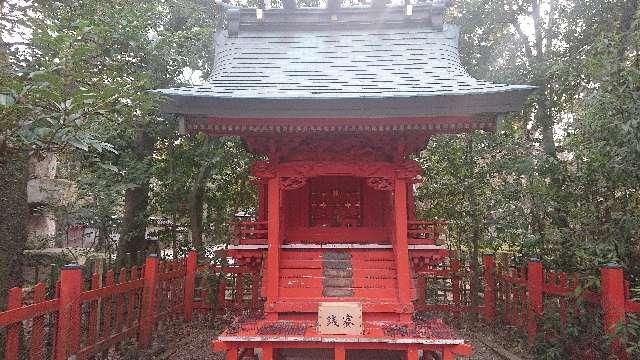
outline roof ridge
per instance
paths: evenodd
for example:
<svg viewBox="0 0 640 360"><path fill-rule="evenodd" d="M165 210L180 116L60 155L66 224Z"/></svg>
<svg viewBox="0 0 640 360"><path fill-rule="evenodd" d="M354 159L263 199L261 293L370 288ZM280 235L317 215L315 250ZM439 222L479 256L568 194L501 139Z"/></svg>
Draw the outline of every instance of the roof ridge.
<svg viewBox="0 0 640 360"><path fill-rule="evenodd" d="M330 29L340 29L394 27L427 28L441 30L444 24L443 13L451 2L447 0L437 0L424 4L408 4L400 6L343 7L323 8L296 8L290 9L282 8L272 9L238 8L222 4L222 29L228 30L228 36L233 37L243 31L279 31L283 30L296 31Z"/></svg>

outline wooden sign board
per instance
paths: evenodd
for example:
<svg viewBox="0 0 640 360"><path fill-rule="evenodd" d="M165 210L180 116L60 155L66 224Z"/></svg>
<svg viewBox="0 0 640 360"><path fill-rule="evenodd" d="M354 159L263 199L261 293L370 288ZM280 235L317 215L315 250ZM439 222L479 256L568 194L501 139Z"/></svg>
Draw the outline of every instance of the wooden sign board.
<svg viewBox="0 0 640 360"><path fill-rule="evenodd" d="M353 302L323 302L319 304L318 317L318 333L329 335L359 335L363 333L362 320L362 304Z"/></svg>

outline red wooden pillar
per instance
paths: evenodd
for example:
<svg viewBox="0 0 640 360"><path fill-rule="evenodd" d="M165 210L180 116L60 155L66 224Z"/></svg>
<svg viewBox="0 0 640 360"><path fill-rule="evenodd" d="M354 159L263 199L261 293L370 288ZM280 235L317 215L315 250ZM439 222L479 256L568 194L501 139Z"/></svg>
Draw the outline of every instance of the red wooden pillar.
<svg viewBox="0 0 640 360"><path fill-rule="evenodd" d="M274 358L274 350L272 346L270 345L263 345L262 350L262 360L273 360Z"/></svg>
<svg viewBox="0 0 640 360"><path fill-rule="evenodd" d="M276 303L278 298L279 276L280 240L280 178L278 176L268 179L268 239L266 283L266 296L267 300L265 306L265 312L269 320L277 320L277 313L274 312Z"/></svg>
<svg viewBox="0 0 640 360"><path fill-rule="evenodd" d="M193 303L194 297L196 276L197 266L197 251L190 251L187 256L186 261L186 268L184 288L184 320L188 322L192 320L193 312Z"/></svg>
<svg viewBox="0 0 640 360"><path fill-rule="evenodd" d="M415 348L410 348L407 350L406 359L409 360L418 360L419 358L419 354L417 349Z"/></svg>
<svg viewBox="0 0 640 360"><path fill-rule="evenodd" d="M602 289L601 304L603 310L604 326L605 333L609 335L614 334L617 326L621 323L625 321L625 305L626 301L623 269L618 264L610 264L601 269L601 287ZM626 353L621 347L618 341L614 340L611 344L610 351L610 355L614 355L621 359L625 359L628 357Z"/></svg>
<svg viewBox="0 0 640 360"><path fill-rule="evenodd" d="M158 277L159 260L156 254L151 254L146 259L144 267L144 282L140 315L139 342L139 346L144 349L150 347L153 329L155 322L155 300Z"/></svg>
<svg viewBox="0 0 640 360"><path fill-rule="evenodd" d="M227 349L226 354L226 360L237 360L239 359L238 348L237 346L231 346Z"/></svg>
<svg viewBox="0 0 640 360"><path fill-rule="evenodd" d="M409 264L407 232L407 212L406 179L396 178L394 191L395 237L394 247L396 258L399 302L404 305L405 304L410 305L410 279L411 277Z"/></svg>
<svg viewBox="0 0 640 360"><path fill-rule="evenodd" d="M492 322L495 318L496 289L495 266L495 261L492 255L488 255L483 256L484 274L484 305L483 314L485 321Z"/></svg>
<svg viewBox="0 0 640 360"><path fill-rule="evenodd" d="M342 345L337 345L335 346L334 355L334 359L337 360L346 360L346 351L344 346Z"/></svg>
<svg viewBox="0 0 640 360"><path fill-rule="evenodd" d="M542 263L537 259L531 259L528 264L527 271L527 296L528 300L527 323L528 345L533 345L537 332L537 322L543 311L543 289L544 279Z"/></svg>
<svg viewBox="0 0 640 360"><path fill-rule="evenodd" d="M446 348L442 350L442 360L455 360L456 357L452 351Z"/></svg>
<svg viewBox="0 0 640 360"><path fill-rule="evenodd" d="M59 309L57 329L56 346L56 360L65 360L79 351L80 329L80 305L78 301L82 288L82 274L80 265L73 264L64 266L61 270L60 275Z"/></svg>

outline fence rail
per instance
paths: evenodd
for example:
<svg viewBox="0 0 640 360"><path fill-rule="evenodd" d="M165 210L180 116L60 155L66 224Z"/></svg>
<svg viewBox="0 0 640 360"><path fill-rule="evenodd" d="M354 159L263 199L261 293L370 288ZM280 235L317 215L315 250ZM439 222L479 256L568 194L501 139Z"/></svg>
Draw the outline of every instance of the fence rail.
<svg viewBox="0 0 640 360"><path fill-rule="evenodd" d="M149 348L154 332L162 322L179 319L190 321L196 313L213 314L230 311L259 310L262 306L260 262L219 266L204 260L199 265L196 252L190 252L185 259L166 261L154 256L148 257L141 268L135 266L115 272L111 270L103 274L93 273L85 290L81 267L63 266L54 294L48 300L45 284L39 283L29 291L16 287L9 291L6 311L0 313L0 327L6 327L4 350L5 359L66 359L73 354L79 359L86 359L106 351L127 339L135 338L140 348ZM557 314L563 329L572 321L581 316L577 303L581 301L601 311L603 322L602 335L615 335L616 327L625 321L627 314L640 313L640 302L631 299L622 268L611 265L600 270L600 292L581 287L579 275L546 270L540 261L532 260L520 268L497 263L493 256L486 255L477 263L465 263L453 255L442 264L415 266L417 298L415 305L416 310L445 312L457 317L467 313L479 314L484 321L497 325L504 323L521 329L531 345L538 336L543 314ZM613 341L609 351L623 360L627 356L617 341Z"/></svg>
<svg viewBox="0 0 640 360"><path fill-rule="evenodd" d="M232 236L232 244L237 245L266 245L268 236L268 223L265 221L251 221L247 222L236 222L231 224Z"/></svg>
<svg viewBox="0 0 640 360"><path fill-rule="evenodd" d="M209 311L216 310L206 299L206 286L197 289L197 282L207 278L198 271L213 270L223 280L220 285L222 302L220 308L226 310L233 304L233 309L257 308L259 303L258 284L259 277L253 269L236 266L222 267L205 264L198 268L196 252L190 252L185 259L171 260L162 260L155 256L148 257L142 267L123 268L116 272L110 270L103 274L97 273L92 274L87 289L83 289L84 281L81 267L76 265L61 267L55 294L46 300L46 286L42 283L36 284L32 290L14 288L9 291L6 311L0 312L0 327L6 327L4 350L4 359L11 360L26 358L34 360L47 359L61 360L74 356L78 359L87 359L104 352L128 339L137 339L137 346L143 349L150 346L153 334L161 322L181 319L190 322L195 311ZM233 284L231 298L227 300L227 284ZM244 295L248 290L252 295L247 302Z"/></svg>

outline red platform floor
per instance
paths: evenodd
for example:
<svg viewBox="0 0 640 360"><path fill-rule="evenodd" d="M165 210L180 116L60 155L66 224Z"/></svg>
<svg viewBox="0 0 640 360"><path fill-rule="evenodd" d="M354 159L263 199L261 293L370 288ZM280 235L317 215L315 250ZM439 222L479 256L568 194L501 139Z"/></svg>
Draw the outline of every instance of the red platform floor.
<svg viewBox="0 0 640 360"><path fill-rule="evenodd" d="M472 348L450 328L439 319L422 319L409 323L395 323L380 321L363 323L364 332L360 335L328 335L318 334L315 321L267 321L263 319L243 319L233 324L214 341L214 350L219 351L228 350L227 359L235 360L247 352L242 349L260 349L261 359L268 360L274 359L285 360L333 359L340 360L346 359L355 360L399 359L418 360L423 352L423 359L429 359L430 353L436 353L440 359L446 360L455 359L456 354L463 356L472 354Z"/></svg>

